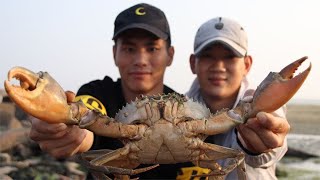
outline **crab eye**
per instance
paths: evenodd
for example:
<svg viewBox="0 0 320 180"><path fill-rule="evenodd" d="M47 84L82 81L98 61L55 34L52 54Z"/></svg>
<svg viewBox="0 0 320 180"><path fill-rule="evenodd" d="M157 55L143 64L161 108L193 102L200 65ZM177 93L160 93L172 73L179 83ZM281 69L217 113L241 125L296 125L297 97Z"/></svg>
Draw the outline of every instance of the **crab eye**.
<svg viewBox="0 0 320 180"><path fill-rule="evenodd" d="M39 78L43 79L44 75L46 72L43 72L41 71L37 73L39 76Z"/></svg>

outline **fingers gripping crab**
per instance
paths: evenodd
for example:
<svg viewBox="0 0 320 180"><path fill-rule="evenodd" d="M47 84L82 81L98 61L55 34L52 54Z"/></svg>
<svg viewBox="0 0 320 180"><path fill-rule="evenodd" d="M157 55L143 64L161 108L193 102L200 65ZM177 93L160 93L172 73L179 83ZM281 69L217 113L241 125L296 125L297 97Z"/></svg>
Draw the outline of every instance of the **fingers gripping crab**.
<svg viewBox="0 0 320 180"><path fill-rule="evenodd" d="M240 101L235 109L225 109L213 114L205 106L179 94L167 94L151 96L142 96L121 109L113 119L96 111L88 109L81 101L68 103L64 90L60 86L47 72L34 73L27 69L20 67L12 68L8 74L8 78L5 82L5 89L12 100L25 111L33 116L50 123L57 123L76 124L93 132L98 135L121 139L125 146L116 150L106 150L90 151L80 155L83 162L89 169L99 174L133 175L154 168L159 164L170 164L190 161L197 165L211 169L211 173L207 176L223 175L228 173L237 167L239 176L245 179L245 172L243 166L244 155L241 151L203 142L208 136L225 132L238 125L246 122L247 118L254 117L259 111L272 112L284 105L296 92L307 77L311 69L311 64L305 71L294 77L294 72L308 57L304 57L287 66L278 73L271 72L258 87L251 102ZM228 166L222 167L215 161L231 157ZM157 164L146 168L135 169L139 164ZM20 86L15 86L9 82L13 78L20 80ZM276 93L278 98L272 98Z"/></svg>

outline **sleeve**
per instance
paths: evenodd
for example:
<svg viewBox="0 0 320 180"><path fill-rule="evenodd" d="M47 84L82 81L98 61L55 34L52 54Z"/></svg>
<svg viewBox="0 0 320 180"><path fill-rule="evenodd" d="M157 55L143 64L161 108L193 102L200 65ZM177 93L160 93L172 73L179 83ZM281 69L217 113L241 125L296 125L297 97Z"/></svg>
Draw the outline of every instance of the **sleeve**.
<svg viewBox="0 0 320 180"><path fill-rule="evenodd" d="M247 153L244 150L245 156L245 163L246 173L247 179L266 179L275 180L277 179L276 174L276 163L283 157L287 150L287 140L285 139L283 146L274 149L270 152L257 155L251 155ZM236 169L229 174L228 175L226 179L229 180L233 179L237 179L238 175ZM241 149L243 150L239 144L238 143L234 143L232 148L237 149Z"/></svg>
<svg viewBox="0 0 320 180"><path fill-rule="evenodd" d="M246 151L239 142L240 141L234 140L232 147L232 148L237 149L241 149L245 154L245 163L250 166L254 168L267 168L275 164L276 163L284 156L288 149L287 144L287 139L285 138L283 146L276 148L271 151L267 153L258 154L256 155L247 153Z"/></svg>

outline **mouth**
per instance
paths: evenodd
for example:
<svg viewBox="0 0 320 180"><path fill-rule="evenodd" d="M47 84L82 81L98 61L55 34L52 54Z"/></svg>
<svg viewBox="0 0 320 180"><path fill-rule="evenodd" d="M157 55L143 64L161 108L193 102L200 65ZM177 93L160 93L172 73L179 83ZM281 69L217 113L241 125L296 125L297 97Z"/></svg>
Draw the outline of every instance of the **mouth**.
<svg viewBox="0 0 320 180"><path fill-rule="evenodd" d="M133 77L140 78L151 75L151 73L149 72L136 71L134 72L130 72L129 75Z"/></svg>
<svg viewBox="0 0 320 180"><path fill-rule="evenodd" d="M208 81L214 85L220 85L226 81L227 79L227 78L220 76L212 76L208 78Z"/></svg>

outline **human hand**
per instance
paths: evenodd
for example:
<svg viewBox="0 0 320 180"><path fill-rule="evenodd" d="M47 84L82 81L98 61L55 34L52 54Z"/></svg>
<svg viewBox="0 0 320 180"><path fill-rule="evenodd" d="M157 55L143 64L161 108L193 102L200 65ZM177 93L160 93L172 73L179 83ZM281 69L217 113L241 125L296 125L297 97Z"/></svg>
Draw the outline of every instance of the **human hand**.
<svg viewBox="0 0 320 180"><path fill-rule="evenodd" d="M253 153L262 153L267 152L275 148L280 147L284 144L285 137L288 133L290 129L290 126L288 122L285 118L275 116L272 114L263 112L259 112L255 118L251 118L244 124L238 126L237 129L240 135L239 139L243 146L248 150Z"/></svg>
<svg viewBox="0 0 320 180"><path fill-rule="evenodd" d="M88 132L84 129L80 129L80 128L74 125L68 126L64 123L50 124L46 122L40 120L33 117L29 117L32 125L29 136L33 140L38 143L42 150L47 152L51 155L57 158L61 158L68 157L78 152Z"/></svg>
<svg viewBox="0 0 320 180"><path fill-rule="evenodd" d="M51 155L57 158L61 158L68 157L78 152L87 151L91 146L93 142L93 133L85 129L81 129L77 126L73 125L67 125L63 123L50 124L33 117L29 117L32 125L29 136L33 140L38 143L42 150L47 152ZM67 91L66 94L68 102L72 102L75 96L73 92Z"/></svg>

